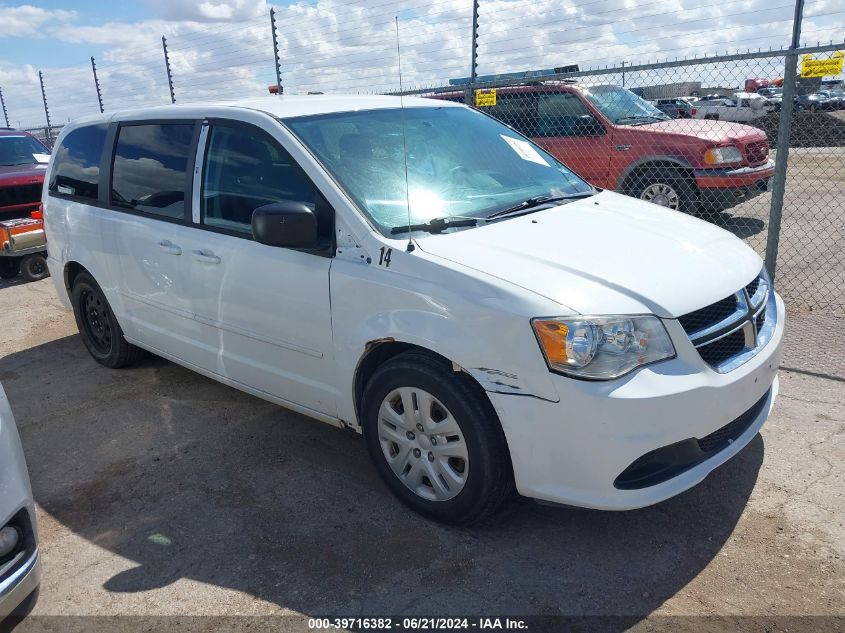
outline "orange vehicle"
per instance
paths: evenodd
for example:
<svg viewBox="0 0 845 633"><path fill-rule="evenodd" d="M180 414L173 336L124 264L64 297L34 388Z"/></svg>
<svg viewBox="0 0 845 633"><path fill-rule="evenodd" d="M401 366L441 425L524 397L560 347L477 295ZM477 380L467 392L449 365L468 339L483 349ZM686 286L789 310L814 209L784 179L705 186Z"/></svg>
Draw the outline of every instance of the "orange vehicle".
<svg viewBox="0 0 845 633"><path fill-rule="evenodd" d="M0 279L10 279L20 274L29 281L34 281L46 278L49 274L46 259L46 238L40 212L33 212L32 217L0 221Z"/></svg>

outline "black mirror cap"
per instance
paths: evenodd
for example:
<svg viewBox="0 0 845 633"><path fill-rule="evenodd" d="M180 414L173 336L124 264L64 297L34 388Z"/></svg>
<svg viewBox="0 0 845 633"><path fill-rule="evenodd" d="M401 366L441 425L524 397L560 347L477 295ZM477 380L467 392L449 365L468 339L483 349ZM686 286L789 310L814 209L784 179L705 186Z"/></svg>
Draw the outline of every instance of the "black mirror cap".
<svg viewBox="0 0 845 633"><path fill-rule="evenodd" d="M251 222L254 239L260 243L272 246L309 249L318 247L318 237L317 220L313 209L303 202L283 201L273 203L256 208L253 212Z"/></svg>

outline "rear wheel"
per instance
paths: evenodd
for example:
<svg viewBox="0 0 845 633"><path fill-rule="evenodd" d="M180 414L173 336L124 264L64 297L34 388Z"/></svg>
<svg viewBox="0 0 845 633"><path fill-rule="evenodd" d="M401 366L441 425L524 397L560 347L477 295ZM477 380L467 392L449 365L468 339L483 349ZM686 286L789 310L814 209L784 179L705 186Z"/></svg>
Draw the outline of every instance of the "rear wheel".
<svg viewBox="0 0 845 633"><path fill-rule="evenodd" d="M47 261L43 254L33 254L24 258L21 262L21 274L27 281L37 281L45 278L49 276L49 270L47 265Z"/></svg>
<svg viewBox="0 0 845 633"><path fill-rule="evenodd" d="M395 357L377 369L365 388L362 406L363 430L369 453L379 473L393 493L404 503L422 515L448 524L467 524L481 521L493 515L513 494L513 476L504 435L495 412L483 391L465 374L453 371L451 365L439 358L422 352L409 352Z"/></svg>
<svg viewBox="0 0 845 633"><path fill-rule="evenodd" d="M82 340L89 352L96 361L109 368L120 368L134 363L142 354L142 350L126 341L122 331L101 289L94 279L86 270L76 276L71 294L72 303L77 324Z"/></svg>
<svg viewBox="0 0 845 633"><path fill-rule="evenodd" d="M698 210L696 186L687 173L679 169L647 169L634 176L628 188L629 194L642 200L648 202L686 213L694 213Z"/></svg>

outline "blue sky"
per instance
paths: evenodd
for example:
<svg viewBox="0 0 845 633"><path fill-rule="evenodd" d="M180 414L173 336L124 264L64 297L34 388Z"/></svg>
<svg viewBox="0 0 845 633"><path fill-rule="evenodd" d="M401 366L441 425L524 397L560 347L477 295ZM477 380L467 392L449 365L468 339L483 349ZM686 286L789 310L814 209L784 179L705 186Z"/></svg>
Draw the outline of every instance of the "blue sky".
<svg viewBox="0 0 845 633"><path fill-rule="evenodd" d="M98 55L101 51L100 47L89 44L74 44L50 37L15 36L13 32L9 32L0 42L0 57L14 64L30 64L36 67L55 65L58 58L69 64L83 64L93 55ZM123 0L116 2L105 0L75 0L71 2L51 0L34 0L31 5L50 10L64 10L77 12L73 25L98 26L104 22L113 21L135 22L153 17L148 9L142 3L131 0ZM19 3L2 2L0 7L18 6Z"/></svg>

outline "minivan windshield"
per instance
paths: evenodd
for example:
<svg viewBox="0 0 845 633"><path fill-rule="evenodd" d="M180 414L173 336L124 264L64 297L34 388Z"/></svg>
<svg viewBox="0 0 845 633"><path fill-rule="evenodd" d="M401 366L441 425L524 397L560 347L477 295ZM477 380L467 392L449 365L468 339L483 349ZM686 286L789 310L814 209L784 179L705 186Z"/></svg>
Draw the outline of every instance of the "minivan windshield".
<svg viewBox="0 0 845 633"><path fill-rule="evenodd" d="M603 86L583 87L583 93L587 98L607 119L616 124L623 125L634 125L651 123L671 119L652 104L627 89L616 86Z"/></svg>
<svg viewBox="0 0 845 633"><path fill-rule="evenodd" d="M379 109L288 118L283 121L320 161L342 188L386 235L394 228L448 217L485 218L527 200L542 197L556 198L589 194L592 188L552 156L516 132L488 116L463 107L444 106ZM403 156L407 156L407 184Z"/></svg>

